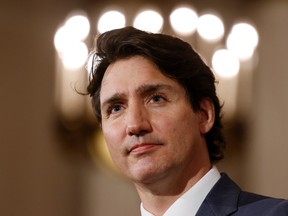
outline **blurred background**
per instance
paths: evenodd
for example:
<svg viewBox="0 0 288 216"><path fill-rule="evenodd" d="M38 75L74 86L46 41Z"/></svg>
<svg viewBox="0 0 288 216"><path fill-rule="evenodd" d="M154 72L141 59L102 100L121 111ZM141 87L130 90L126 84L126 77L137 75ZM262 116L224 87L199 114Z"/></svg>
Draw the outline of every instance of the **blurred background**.
<svg viewBox="0 0 288 216"><path fill-rule="evenodd" d="M288 198L288 144L288 60L288 25L288 0L245 0L143 1L52 0L48 1L37 0L18 1L0 0L0 96L1 100L0 115L0 215L11 216L86 216L139 215L139 199L131 183L115 171L106 155L105 146L89 105L89 98L79 95L76 91L84 92L88 74L80 60L86 59L94 44L93 40L100 32L119 25L132 25L151 31L160 31L181 37L198 50L209 66L214 69L218 82L218 94L224 105L224 113L225 131L228 143L225 159L217 165L220 170L228 173L243 189L271 196ZM153 23L141 23L141 16L137 17L144 10L150 10L148 17L153 17ZM246 46L248 42L248 55L241 55L235 51ZM184 6L187 10L181 11L177 21L177 13L171 14ZM109 11L117 12L115 17L110 18ZM70 19L76 16L80 17L80 21ZM83 35L79 30L85 26ZM75 22L81 22L78 28ZM209 30L216 29L216 34Z"/></svg>

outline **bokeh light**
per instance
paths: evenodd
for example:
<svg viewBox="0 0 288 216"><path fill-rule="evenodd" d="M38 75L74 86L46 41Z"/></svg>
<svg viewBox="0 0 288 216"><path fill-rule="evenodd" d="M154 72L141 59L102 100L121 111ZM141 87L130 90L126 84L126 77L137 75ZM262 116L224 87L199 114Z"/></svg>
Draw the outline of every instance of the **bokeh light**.
<svg viewBox="0 0 288 216"><path fill-rule="evenodd" d="M79 41L77 42L71 43L70 46L65 49L63 53L63 64L66 69L74 70L82 67L85 63L88 56L88 49L85 43Z"/></svg>
<svg viewBox="0 0 288 216"><path fill-rule="evenodd" d="M239 73L240 65L240 64L239 60L235 54L230 51L226 49L219 49L221 50L217 50L213 55L212 60L212 64L213 68L217 75L218 75L223 78L228 79L232 77L234 77Z"/></svg>
<svg viewBox="0 0 288 216"><path fill-rule="evenodd" d="M85 40L87 37L90 31L90 25L89 21L87 17L82 15L76 15L71 17L66 21L65 26L66 31L71 35L69 35L70 39L72 36L73 40Z"/></svg>
<svg viewBox="0 0 288 216"><path fill-rule="evenodd" d="M187 36L193 34L195 31L197 27L198 16L196 12L192 8L184 7L179 7L172 12L169 17L170 23L175 32L179 33L178 34Z"/></svg>
<svg viewBox="0 0 288 216"><path fill-rule="evenodd" d="M120 12L115 10L111 10L106 12L99 18L97 26L98 32L102 33L107 31L124 27L126 23L126 19L124 15Z"/></svg>
<svg viewBox="0 0 288 216"><path fill-rule="evenodd" d="M156 33L160 32L163 26L163 19L160 13L157 12L152 10L147 10L140 12L135 18L133 24L134 27L138 29L150 32Z"/></svg>
<svg viewBox="0 0 288 216"><path fill-rule="evenodd" d="M59 28L56 33L54 37L54 44L59 56L62 60L64 67L71 70L77 69L81 67L85 64L88 55L88 51L87 47L83 41L88 37L90 30L90 24L88 19L86 16L77 14L79 15L73 15L68 18L64 25Z"/></svg>
<svg viewBox="0 0 288 216"><path fill-rule="evenodd" d="M69 17L62 27L60 27L57 31L54 37L54 44L56 49L60 55L61 56L65 49L70 46L70 44L75 42L76 41L82 41L86 39L90 31L90 25L89 21L87 17L83 15L74 15L70 17Z"/></svg>
<svg viewBox="0 0 288 216"><path fill-rule="evenodd" d="M238 23L233 26L231 31L227 38L226 44L228 49L233 52L238 56L240 60L246 60L250 59L253 55L256 48L257 47L259 38L258 33L254 26L251 25L247 23Z"/></svg>
<svg viewBox="0 0 288 216"><path fill-rule="evenodd" d="M200 36L204 39L209 42L214 42L219 40L223 37L224 33L224 25L222 21L218 16L211 14L206 14L201 16L200 16L198 20L197 30Z"/></svg>
<svg viewBox="0 0 288 216"><path fill-rule="evenodd" d="M68 35L69 36L64 27L65 26L61 26L57 31L54 37L54 45L56 49L60 56L61 56L61 55L70 42L69 43L69 39Z"/></svg>

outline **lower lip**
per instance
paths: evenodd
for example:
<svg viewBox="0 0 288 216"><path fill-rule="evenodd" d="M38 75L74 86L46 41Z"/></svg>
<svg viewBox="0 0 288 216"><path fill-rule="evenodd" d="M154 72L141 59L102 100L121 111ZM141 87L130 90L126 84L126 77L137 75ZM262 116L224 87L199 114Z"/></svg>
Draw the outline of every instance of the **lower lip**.
<svg viewBox="0 0 288 216"><path fill-rule="evenodd" d="M147 144L149 145L145 145L134 148L130 153L133 154L137 155L138 154L142 154L147 153L153 150L158 147L159 147L159 145L151 144Z"/></svg>

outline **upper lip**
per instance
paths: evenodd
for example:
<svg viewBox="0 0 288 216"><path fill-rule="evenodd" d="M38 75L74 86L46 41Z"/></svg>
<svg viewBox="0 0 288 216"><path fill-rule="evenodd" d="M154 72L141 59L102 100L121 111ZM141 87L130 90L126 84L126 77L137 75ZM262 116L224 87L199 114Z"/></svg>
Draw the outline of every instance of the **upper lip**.
<svg viewBox="0 0 288 216"><path fill-rule="evenodd" d="M128 149L128 153L129 153L135 149L141 147L141 146L154 145L160 145L156 143L152 143L146 142L144 143L139 143L134 145L130 148Z"/></svg>

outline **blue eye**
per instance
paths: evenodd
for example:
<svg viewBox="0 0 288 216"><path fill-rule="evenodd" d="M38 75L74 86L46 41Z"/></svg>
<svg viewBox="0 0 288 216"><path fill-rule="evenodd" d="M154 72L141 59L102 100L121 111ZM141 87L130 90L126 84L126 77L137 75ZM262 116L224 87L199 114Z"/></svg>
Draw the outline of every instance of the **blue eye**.
<svg viewBox="0 0 288 216"><path fill-rule="evenodd" d="M165 99L161 96L159 95L155 95L151 98L151 102L154 103L158 103L163 101Z"/></svg>
<svg viewBox="0 0 288 216"><path fill-rule="evenodd" d="M123 107L119 104L117 104L112 107L111 108L111 113L115 113L119 112L122 108Z"/></svg>

